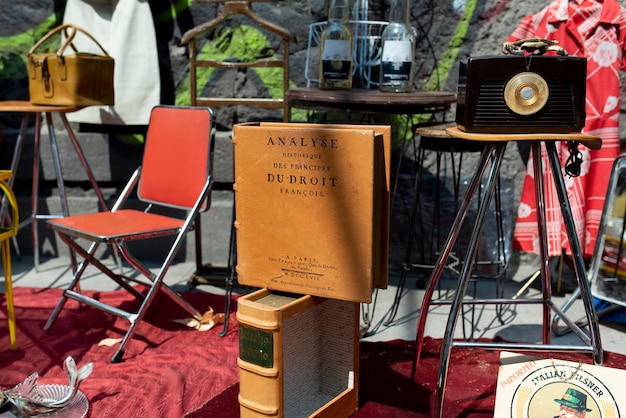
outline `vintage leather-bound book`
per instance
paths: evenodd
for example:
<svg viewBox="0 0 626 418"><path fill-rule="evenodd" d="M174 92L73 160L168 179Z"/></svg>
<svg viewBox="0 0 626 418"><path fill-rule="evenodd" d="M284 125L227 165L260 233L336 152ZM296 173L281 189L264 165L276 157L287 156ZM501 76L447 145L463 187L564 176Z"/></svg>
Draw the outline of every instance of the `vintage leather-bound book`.
<svg viewBox="0 0 626 418"><path fill-rule="evenodd" d="M302 295L290 294L261 289L238 299L237 319L239 324L239 352L238 365L240 370L239 399L241 417L306 417L327 418L348 417L358 409L359 323L359 303Z"/></svg>
<svg viewBox="0 0 626 418"><path fill-rule="evenodd" d="M386 287L389 240L389 127L358 125L332 125L267 123L235 124L233 138L235 166L235 196L238 282L244 285L356 302L371 302L373 287Z"/></svg>

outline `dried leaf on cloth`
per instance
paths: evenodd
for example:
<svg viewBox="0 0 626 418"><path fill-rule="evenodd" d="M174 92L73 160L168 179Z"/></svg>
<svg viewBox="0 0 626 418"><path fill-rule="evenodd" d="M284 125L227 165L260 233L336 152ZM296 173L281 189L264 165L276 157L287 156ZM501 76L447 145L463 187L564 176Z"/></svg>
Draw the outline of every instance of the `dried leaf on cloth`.
<svg viewBox="0 0 626 418"><path fill-rule="evenodd" d="M115 345L121 343L122 339L123 338L105 338L98 343L98 346L103 346L110 347Z"/></svg>
<svg viewBox="0 0 626 418"><path fill-rule="evenodd" d="M219 324L222 324L224 321L224 313L215 313L213 308L209 306L209 310L204 312L201 319L192 318L176 319L172 321L200 331L207 331Z"/></svg>

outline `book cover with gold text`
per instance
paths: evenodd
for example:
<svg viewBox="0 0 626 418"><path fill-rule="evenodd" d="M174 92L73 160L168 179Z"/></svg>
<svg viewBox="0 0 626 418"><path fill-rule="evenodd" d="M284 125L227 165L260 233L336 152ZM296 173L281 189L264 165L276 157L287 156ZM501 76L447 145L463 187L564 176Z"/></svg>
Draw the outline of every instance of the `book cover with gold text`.
<svg viewBox="0 0 626 418"><path fill-rule="evenodd" d="M262 123L235 125L233 138L235 165L235 196L238 281L244 285L359 302L370 302L373 287L386 286L386 253L388 249L388 238L382 238L388 231L388 191L385 172L384 135L365 125L338 126L332 125Z"/></svg>

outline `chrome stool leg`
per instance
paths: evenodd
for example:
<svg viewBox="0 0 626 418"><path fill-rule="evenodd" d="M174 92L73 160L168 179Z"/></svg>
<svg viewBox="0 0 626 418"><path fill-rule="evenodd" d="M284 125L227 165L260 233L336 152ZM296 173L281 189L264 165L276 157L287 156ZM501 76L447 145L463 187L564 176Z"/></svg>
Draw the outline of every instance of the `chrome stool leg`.
<svg viewBox="0 0 626 418"><path fill-rule="evenodd" d="M416 342L416 355L413 363L412 372L412 379L414 380L416 371L416 367L419 362L428 312L430 307L435 290L448 258L460 233L462 225L468 212L474 196L480 186L482 178L492 154L496 150L497 144L488 144L483 151L479 165L474 175L471 180L466 193L461 203L449 235L445 243L428 283L422 302L418 319ZM504 152L504 146L499 144L500 152Z"/></svg>
<svg viewBox="0 0 626 418"><path fill-rule="evenodd" d="M577 234L563 178L560 174L560 166L554 142L546 143L555 182L557 186L564 222L567 232L571 248L574 263L574 267L577 279L589 326L589 342L593 348L593 353L594 363L601 366L603 362L603 353L601 343L598 320L594 305L589 283L587 279L582 250ZM577 325L573 329L579 337L582 333Z"/></svg>
<svg viewBox="0 0 626 418"><path fill-rule="evenodd" d="M483 154L483 160L491 159L492 161L487 183L487 192L482 201L478 211L476 222L472 231L465 259L461 271L454 297L453 297L442 345L440 366L437 383L436 399L435 404L439 411L435 410L436 417L442 416L443 410L443 401L445 393L448 367L453 344L453 340L460 309L464 298L475 258L475 253L478 242L478 237L483 228L491 199L495 189L496 179L503 156L506 144L492 145L493 153L488 150ZM473 180L474 187L468 192L470 202L480 186L482 176L476 176Z"/></svg>

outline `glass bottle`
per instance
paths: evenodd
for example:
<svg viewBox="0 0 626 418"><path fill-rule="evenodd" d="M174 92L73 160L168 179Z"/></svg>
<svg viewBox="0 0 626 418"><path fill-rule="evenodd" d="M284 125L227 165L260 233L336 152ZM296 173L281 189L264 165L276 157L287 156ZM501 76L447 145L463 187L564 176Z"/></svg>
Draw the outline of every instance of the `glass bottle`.
<svg viewBox="0 0 626 418"><path fill-rule="evenodd" d="M319 88L324 90L351 89L352 85L353 47L353 38L352 33L349 27L349 20L350 10L348 4L349 0L331 0L329 12L329 23L322 33L321 42L321 51L319 82Z"/></svg>
<svg viewBox="0 0 626 418"><path fill-rule="evenodd" d="M413 29L408 22L409 15L409 6L410 0L393 0L391 5L388 25L383 32L381 39L382 50L379 86L379 90L387 92L408 92L412 91L413 79L413 69L415 45L415 37Z"/></svg>

